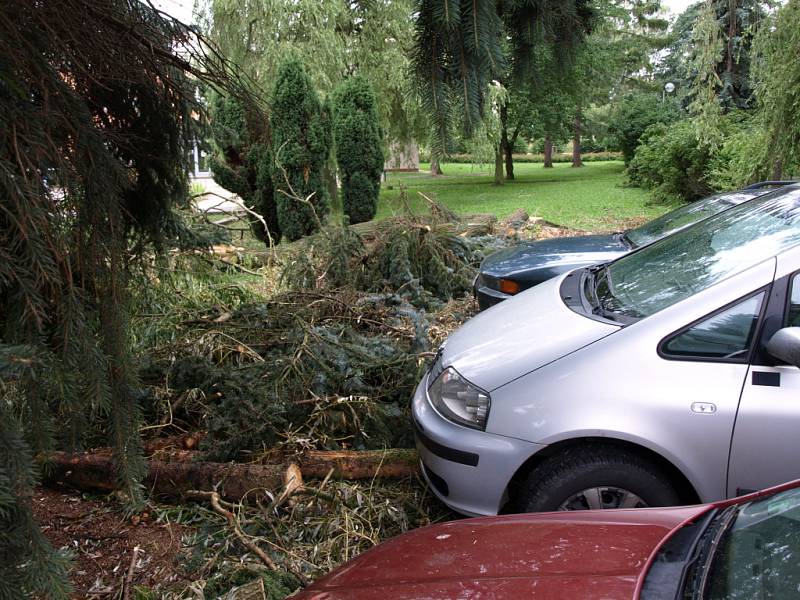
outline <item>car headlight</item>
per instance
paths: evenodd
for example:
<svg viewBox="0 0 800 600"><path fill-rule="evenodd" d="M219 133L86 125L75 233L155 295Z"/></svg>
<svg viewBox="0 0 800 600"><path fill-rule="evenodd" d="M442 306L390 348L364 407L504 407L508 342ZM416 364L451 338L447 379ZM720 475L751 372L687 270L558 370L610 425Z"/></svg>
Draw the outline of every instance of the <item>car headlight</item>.
<svg viewBox="0 0 800 600"><path fill-rule="evenodd" d="M444 417L457 423L485 431L491 400L489 394L466 380L451 366L442 371L429 387L428 394L432 404Z"/></svg>

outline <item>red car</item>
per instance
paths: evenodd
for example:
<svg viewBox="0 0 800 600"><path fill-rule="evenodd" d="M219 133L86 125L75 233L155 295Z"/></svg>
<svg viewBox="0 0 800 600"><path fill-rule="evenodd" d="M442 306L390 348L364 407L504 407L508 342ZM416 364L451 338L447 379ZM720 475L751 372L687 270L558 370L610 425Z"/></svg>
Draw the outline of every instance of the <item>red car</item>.
<svg viewBox="0 0 800 600"><path fill-rule="evenodd" d="M381 544L346 563L295 596L303 600L366 599L510 599L533 598L678 600L699 599L800 599L800 480L731 500L688 507L582 511L512 515L461 520L417 529Z"/></svg>

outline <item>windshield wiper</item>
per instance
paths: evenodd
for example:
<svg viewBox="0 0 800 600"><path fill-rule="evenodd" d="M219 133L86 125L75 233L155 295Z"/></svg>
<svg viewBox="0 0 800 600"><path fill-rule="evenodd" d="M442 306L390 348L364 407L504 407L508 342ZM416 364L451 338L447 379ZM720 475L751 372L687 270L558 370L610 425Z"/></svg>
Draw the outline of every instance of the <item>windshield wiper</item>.
<svg viewBox="0 0 800 600"><path fill-rule="evenodd" d="M608 316L610 313L605 309L605 304L598 291L601 281L605 281L608 282L608 270L607 265L604 264L594 268L593 275L593 288L592 292L596 300L596 306L593 310L593 314L613 320L613 317Z"/></svg>
<svg viewBox="0 0 800 600"><path fill-rule="evenodd" d="M628 234L628 231L624 231L616 234L618 239L626 245L631 250L636 248L637 246L631 239Z"/></svg>
<svg viewBox="0 0 800 600"><path fill-rule="evenodd" d="M722 511L709 525L695 549L693 555L687 562L682 578L682 584L679 588L675 599L683 598L687 600L703 600L708 581L708 577L719 549L727 534L732 526L739 511L739 506L731 506Z"/></svg>

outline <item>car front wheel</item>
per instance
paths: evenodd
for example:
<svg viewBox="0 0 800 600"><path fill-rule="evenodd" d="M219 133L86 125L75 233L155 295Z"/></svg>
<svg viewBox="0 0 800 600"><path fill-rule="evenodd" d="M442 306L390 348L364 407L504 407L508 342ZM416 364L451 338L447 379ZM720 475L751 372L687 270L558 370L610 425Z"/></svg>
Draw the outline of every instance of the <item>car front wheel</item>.
<svg viewBox="0 0 800 600"><path fill-rule="evenodd" d="M655 464L630 452L611 446L590 446L568 449L545 460L529 475L521 487L516 504L520 512L625 508L636 508L658 506L668 506L680 504L680 497L662 470Z"/></svg>

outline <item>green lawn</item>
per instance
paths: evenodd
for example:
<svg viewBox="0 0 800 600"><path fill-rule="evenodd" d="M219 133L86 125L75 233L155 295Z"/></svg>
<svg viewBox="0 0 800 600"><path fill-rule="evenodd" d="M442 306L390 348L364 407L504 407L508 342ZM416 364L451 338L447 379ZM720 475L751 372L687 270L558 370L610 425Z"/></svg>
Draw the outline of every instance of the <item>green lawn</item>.
<svg viewBox="0 0 800 600"><path fill-rule="evenodd" d="M497 186L493 185L493 172L488 165L481 168L466 164L449 163L442 166L445 176L433 177L427 173L428 165L421 165L421 173L392 173L382 186L377 219L401 212L400 185L406 186L409 203L414 211L424 211L426 204L417 192L432 196L459 214L493 213L502 218L518 208L524 208L533 216L539 216L549 221L573 228L589 230L613 230L626 221L639 217L654 218L675 206L651 203L646 192L642 189L624 186L623 163L618 161L586 163L583 168L575 169L569 164L556 164L553 169L544 169L541 164L532 163L515 165L516 180Z"/></svg>

